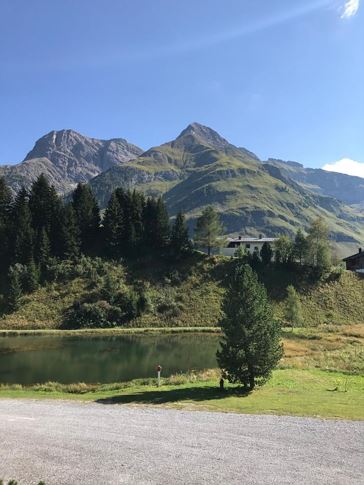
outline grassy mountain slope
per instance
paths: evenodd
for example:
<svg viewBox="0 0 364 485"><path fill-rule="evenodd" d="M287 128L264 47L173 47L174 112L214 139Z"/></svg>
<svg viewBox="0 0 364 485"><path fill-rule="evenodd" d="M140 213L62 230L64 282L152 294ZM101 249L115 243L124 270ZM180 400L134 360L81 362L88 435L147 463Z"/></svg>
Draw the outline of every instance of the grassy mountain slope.
<svg viewBox="0 0 364 485"><path fill-rule="evenodd" d="M341 242L358 242L364 239L364 218L351 208L333 198L313 193L286 176L274 165L261 163L254 154L244 149L240 149L232 145L211 129L194 123L186 128L176 140L149 150L133 161L110 169L91 181L91 185L102 204L105 205L113 189L119 186L131 188L135 187L149 194L163 194L172 215L176 214L178 210L184 210L191 225L206 205L213 205L220 212L227 232L254 235L261 233L271 236L283 233L293 234L300 227L305 227L317 216L323 216L329 224L333 240Z"/></svg>
<svg viewBox="0 0 364 485"><path fill-rule="evenodd" d="M359 204L364 202L364 178L339 173L326 171L321 169L306 168L302 165L296 162L285 161L274 159L269 159L268 163L279 168L283 174L289 177L308 189L319 194L334 197L348 204Z"/></svg>
<svg viewBox="0 0 364 485"><path fill-rule="evenodd" d="M178 262L172 272L169 264L151 259L133 264L127 267L107 262L97 264L97 269L90 272L72 268L72 276L57 282L51 283L29 295L23 297L19 311L0 317L0 328L11 329L61 328L67 314L75 302L103 300L102 283L106 274L120 280L125 291L142 287L149 302L148 309L140 316L129 321L126 326L135 327L201 327L218 325L221 317L221 305L226 286L226 277L235 262L228 258L218 257L212 258L196 253L187 260ZM364 323L364 279L348 272L334 276L323 282L313 283L284 268L270 269L260 272L260 279L265 283L277 317L282 319L287 284L294 284L298 289L302 302L304 320L307 326L314 326L322 324L355 324Z"/></svg>

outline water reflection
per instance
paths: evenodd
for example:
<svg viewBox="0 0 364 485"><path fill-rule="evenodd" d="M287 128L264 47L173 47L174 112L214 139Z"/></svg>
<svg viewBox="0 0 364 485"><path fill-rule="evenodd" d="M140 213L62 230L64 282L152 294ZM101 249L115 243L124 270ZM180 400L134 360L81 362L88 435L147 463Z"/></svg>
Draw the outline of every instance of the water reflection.
<svg viewBox="0 0 364 485"><path fill-rule="evenodd" d="M219 338L213 334L190 334L178 335L144 335L75 337L51 336L12 336L0 338L0 383L29 384L56 381L64 383L79 382L89 383L122 381L138 378L155 376L155 365L160 362L165 376L194 369L199 370L216 366L216 359L215 355Z"/></svg>

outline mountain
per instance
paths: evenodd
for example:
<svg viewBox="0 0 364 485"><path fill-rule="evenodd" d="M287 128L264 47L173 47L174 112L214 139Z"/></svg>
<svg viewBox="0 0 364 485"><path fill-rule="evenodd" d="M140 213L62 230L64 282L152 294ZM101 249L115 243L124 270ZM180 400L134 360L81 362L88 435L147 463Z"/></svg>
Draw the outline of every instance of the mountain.
<svg viewBox="0 0 364 485"><path fill-rule="evenodd" d="M300 164L270 159L264 162L246 148L236 147L212 129L197 123L192 123L173 140L143 152L123 139L100 140L83 136L71 130L53 131L38 140L23 162L17 165L0 167L0 176L5 175L6 180L15 191L22 185L28 186L40 173L44 173L60 193L68 193L78 181L90 183L102 207L105 207L113 190L117 187L136 188L152 195L163 195L171 214L175 215L180 209L186 213L190 227L194 225L196 219L206 205L213 205L221 215L227 233L271 236L283 233L293 235L299 227L306 228L316 216L322 216L329 224L332 238L343 246L363 244L364 236L364 217L362 209L362 179L313 169L306 169ZM346 203L357 203L349 207Z"/></svg>
<svg viewBox="0 0 364 485"><path fill-rule="evenodd" d="M0 176L3 175L13 190L17 191L22 185L27 186L43 172L51 182L60 193L67 193L79 182L87 182L94 177L115 165L124 163L140 155L142 150L123 139L100 140L84 136L72 130L61 130L48 133L37 141L33 149L28 153L23 162L16 165L0 166Z"/></svg>
<svg viewBox="0 0 364 485"><path fill-rule="evenodd" d="M364 204L364 178L333 172L326 171L321 169L306 168L299 163L290 161L284 161L276 159L269 159L267 163L278 167L284 175L296 181L303 187L319 194L334 197L348 204Z"/></svg>
<svg viewBox="0 0 364 485"><path fill-rule="evenodd" d="M149 194L157 195L162 194L172 215L181 209L185 212L191 225L206 205L213 205L221 215L227 233L276 235L282 233L293 234L300 227L307 227L315 217L321 216L328 221L333 239L340 242L356 243L364 239L364 219L353 209L335 198L312 192L291 178L275 164L260 162L257 156L245 149L235 147L213 130L193 122L174 140L149 150L134 160L111 168L93 179L90 183L102 205L105 206L113 189L118 186L140 189Z"/></svg>

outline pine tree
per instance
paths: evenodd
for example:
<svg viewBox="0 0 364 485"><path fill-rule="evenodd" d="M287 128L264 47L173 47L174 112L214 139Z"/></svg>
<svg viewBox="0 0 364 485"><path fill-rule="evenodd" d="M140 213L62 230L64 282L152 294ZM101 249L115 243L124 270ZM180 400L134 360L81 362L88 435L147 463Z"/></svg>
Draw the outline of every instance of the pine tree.
<svg viewBox="0 0 364 485"><path fill-rule="evenodd" d="M260 252L261 259L263 264L266 266L271 262L273 255L273 251L270 244L268 242L264 242L264 243Z"/></svg>
<svg viewBox="0 0 364 485"><path fill-rule="evenodd" d="M120 202L120 198L116 189L112 194L106 209L103 221L103 229L105 250L108 255L115 258L119 258L122 254L121 243L122 239L123 217L123 211Z"/></svg>
<svg viewBox="0 0 364 485"><path fill-rule="evenodd" d="M51 254L50 243L46 229L43 226L38 232L35 244L35 260L42 270L45 268L49 260Z"/></svg>
<svg viewBox="0 0 364 485"><path fill-rule="evenodd" d="M24 270L21 279L22 287L24 291L30 293L34 291L38 288L39 282L39 274L35 265L34 261L30 261L28 265L24 267Z"/></svg>
<svg viewBox="0 0 364 485"><path fill-rule="evenodd" d="M287 298L285 308L285 318L288 323L293 327L298 327L303 325L303 320L301 303L298 295L295 289L291 284L287 288Z"/></svg>
<svg viewBox="0 0 364 485"><path fill-rule="evenodd" d="M16 197L11 215L12 229L13 253L13 262L28 265L33 260L34 252L34 235L32 227L32 218L29 207L27 192L23 187L18 193Z"/></svg>
<svg viewBox="0 0 364 485"><path fill-rule="evenodd" d="M221 324L224 336L221 348L217 353L217 360L225 378L234 383L242 383L246 389L253 390L256 384L264 383L270 377L272 370L277 364L283 355L282 346L280 342L280 326L274 321L271 307L268 301L267 294L264 286L258 282L258 277L249 265L238 264L230 278L229 287L223 305L225 316Z"/></svg>
<svg viewBox="0 0 364 485"><path fill-rule="evenodd" d="M156 198L149 198L146 203L143 213L144 239L144 243L147 248L153 251L162 251L169 245L170 233L169 218L167 210L162 198L154 199Z"/></svg>
<svg viewBox="0 0 364 485"><path fill-rule="evenodd" d="M60 239L61 257L68 259L75 260L79 257L80 253L80 230L77 221L75 212L73 208L72 204L68 204L63 208L62 212L60 230Z"/></svg>
<svg viewBox="0 0 364 485"><path fill-rule="evenodd" d="M79 183L77 187L73 193L72 200L73 207L75 211L77 222L80 229L81 247L82 252L86 253L90 253L97 247L100 227L100 210L95 197L90 187L87 185Z"/></svg>
<svg viewBox="0 0 364 485"><path fill-rule="evenodd" d="M10 190L8 186L7 186L3 177L0 177L0 242L0 270L6 271L10 263L10 225L11 205L12 199Z"/></svg>
<svg viewBox="0 0 364 485"><path fill-rule="evenodd" d="M22 291L21 278L22 267L19 263L15 265L10 267L8 275L8 286L7 303L10 311L15 311L19 308L20 304L20 300L22 295Z"/></svg>
<svg viewBox="0 0 364 485"><path fill-rule="evenodd" d="M189 239L188 230L185 220L185 217L180 211L177 215L171 231L171 238L170 245L172 254L177 258L191 251L191 243Z"/></svg>
<svg viewBox="0 0 364 485"><path fill-rule="evenodd" d="M303 232L300 228L297 232L296 234L294 243L293 248L293 255L296 260L297 258L301 266L305 258L307 250L307 242Z"/></svg>
<svg viewBox="0 0 364 485"><path fill-rule="evenodd" d="M48 234L49 233L52 214L52 203L51 188L45 175L41 174L35 182L33 182L30 192L29 199L29 207L32 218L32 227L37 235L44 228Z"/></svg>
<svg viewBox="0 0 364 485"><path fill-rule="evenodd" d="M223 228L218 215L213 208L214 207L209 206L203 210L202 214L197 220L195 231L195 240L197 244L203 247L207 247L208 254L210 257L212 249L219 246L219 239L223 232Z"/></svg>

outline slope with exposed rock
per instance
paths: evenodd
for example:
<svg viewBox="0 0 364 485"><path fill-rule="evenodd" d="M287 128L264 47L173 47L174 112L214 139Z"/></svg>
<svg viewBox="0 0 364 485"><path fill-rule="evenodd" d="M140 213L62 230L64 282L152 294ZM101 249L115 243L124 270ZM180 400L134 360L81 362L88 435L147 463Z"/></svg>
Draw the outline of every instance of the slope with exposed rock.
<svg viewBox="0 0 364 485"><path fill-rule="evenodd" d="M52 185L61 193L67 193L79 182L87 182L94 177L113 166L126 162L140 155L142 150L123 139L102 140L86 137L72 130L63 130L59 131L52 131L38 140L34 147L20 164L0 167L0 175L4 176L11 188L16 192L22 185L26 187L42 173L46 175Z"/></svg>
<svg viewBox="0 0 364 485"><path fill-rule="evenodd" d="M291 234L301 227L307 227L315 217L321 216L328 221L333 239L340 242L357 242L364 238L364 220L351 208L334 198L311 192L290 178L274 164L260 162L256 156L247 150L235 147L211 129L193 122L175 140L149 150L133 161L112 168L92 180L91 184L101 203L105 205L113 189L118 186L137 188L151 194L163 194L172 215L181 210L185 212L191 224L207 205L213 205L221 214L227 233L259 234L274 235L281 233Z"/></svg>

